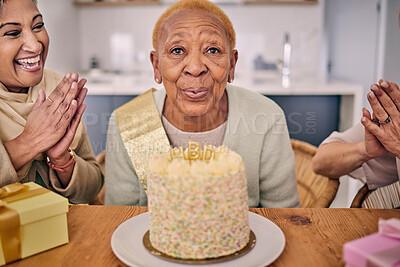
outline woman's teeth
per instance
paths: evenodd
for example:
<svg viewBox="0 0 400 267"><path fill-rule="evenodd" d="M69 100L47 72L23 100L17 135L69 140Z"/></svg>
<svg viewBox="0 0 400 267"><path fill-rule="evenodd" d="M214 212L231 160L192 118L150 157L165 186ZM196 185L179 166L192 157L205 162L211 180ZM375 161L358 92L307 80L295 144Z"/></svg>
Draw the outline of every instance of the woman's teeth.
<svg viewBox="0 0 400 267"><path fill-rule="evenodd" d="M37 56L32 58L29 58L16 60L17 63L29 69L32 69L38 67L38 63L40 60L40 55Z"/></svg>

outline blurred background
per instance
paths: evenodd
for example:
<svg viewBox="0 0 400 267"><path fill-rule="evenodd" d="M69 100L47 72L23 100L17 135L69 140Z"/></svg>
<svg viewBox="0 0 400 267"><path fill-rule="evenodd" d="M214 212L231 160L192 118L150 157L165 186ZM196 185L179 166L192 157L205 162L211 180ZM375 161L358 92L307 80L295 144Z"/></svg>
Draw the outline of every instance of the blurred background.
<svg viewBox="0 0 400 267"><path fill-rule="evenodd" d="M400 0L215 0L217 4L224 10L231 20L236 31L239 57L234 85L259 92L271 98L281 106L285 113L291 137L308 142L317 146L334 130L342 131L359 122L363 106L369 108L366 95L371 84L383 79L400 82L400 29L398 18ZM85 101L88 105L84 117L95 154L104 150L109 116L114 109L152 87L162 88L154 82L149 58L153 26L160 15L174 0L106 0L102 1L78 0L39 0L39 8L43 15L50 38L50 48L46 66L61 73L78 72L88 80L89 95ZM346 205L360 184L350 183L346 180L341 181L345 188L338 206Z"/></svg>

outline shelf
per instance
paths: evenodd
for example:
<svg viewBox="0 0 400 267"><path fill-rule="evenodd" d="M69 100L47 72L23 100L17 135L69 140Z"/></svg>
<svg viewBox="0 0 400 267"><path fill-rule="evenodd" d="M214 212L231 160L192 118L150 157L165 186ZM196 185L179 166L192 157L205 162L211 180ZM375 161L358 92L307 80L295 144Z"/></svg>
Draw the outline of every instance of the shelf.
<svg viewBox="0 0 400 267"><path fill-rule="evenodd" d="M100 1L92 2L94 1L80 2L74 2L74 5L80 7L86 7L105 6L126 6L145 5L160 5L160 2L157 0L129 0L127 1Z"/></svg>
<svg viewBox="0 0 400 267"><path fill-rule="evenodd" d="M74 2L74 5L80 7L85 7L106 6L123 6L146 5L161 5L160 0L117 0L115 1L100 1ZM318 0L244 0L243 4L248 5L252 5L275 4L280 4L301 5L307 5L318 4ZM222 2L217 4L223 4Z"/></svg>
<svg viewBox="0 0 400 267"><path fill-rule="evenodd" d="M252 5L271 4L281 4L300 5L305 5L318 4L318 0L245 0L244 4L247 5Z"/></svg>

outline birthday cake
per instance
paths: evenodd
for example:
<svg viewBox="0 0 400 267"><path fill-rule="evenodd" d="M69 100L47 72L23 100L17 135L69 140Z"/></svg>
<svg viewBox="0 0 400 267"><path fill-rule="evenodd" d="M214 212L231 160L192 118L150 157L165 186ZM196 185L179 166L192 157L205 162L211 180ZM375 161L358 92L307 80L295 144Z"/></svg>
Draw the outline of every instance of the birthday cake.
<svg viewBox="0 0 400 267"><path fill-rule="evenodd" d="M189 142L188 148L184 151L181 147L172 149L169 153L156 156L150 161L148 177L148 185L149 229L150 241L153 247L159 251L173 257L183 259L202 259L215 258L231 254L240 250L246 246L249 241L250 230L248 219L248 204L247 181L243 162L239 155L225 147L206 146L201 150L199 145L195 142Z"/></svg>

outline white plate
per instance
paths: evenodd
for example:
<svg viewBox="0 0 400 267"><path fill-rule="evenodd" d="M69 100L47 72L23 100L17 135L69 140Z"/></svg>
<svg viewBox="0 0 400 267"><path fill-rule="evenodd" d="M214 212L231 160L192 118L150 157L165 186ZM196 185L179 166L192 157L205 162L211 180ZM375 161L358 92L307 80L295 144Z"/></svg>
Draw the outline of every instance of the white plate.
<svg viewBox="0 0 400 267"><path fill-rule="evenodd" d="M111 246L114 253L121 261L130 266L178 266L187 267L189 264L182 264L166 261L150 254L145 248L142 242L143 236L148 229L148 213L146 212L130 219L121 224L114 232L111 239ZM285 238L283 233L279 227L271 221L253 212L249 212L249 221L250 227L256 236L256 243L254 248L249 252L241 257L228 261L219 263L196 265L200 267L213 266L218 267L227 266L231 267L254 266L265 266L270 264L277 259L282 252L285 246Z"/></svg>

